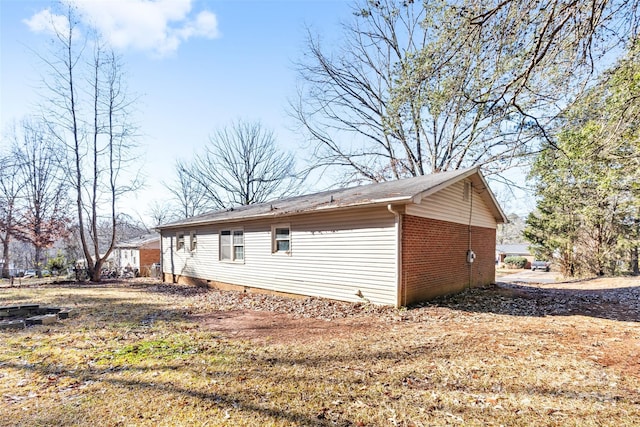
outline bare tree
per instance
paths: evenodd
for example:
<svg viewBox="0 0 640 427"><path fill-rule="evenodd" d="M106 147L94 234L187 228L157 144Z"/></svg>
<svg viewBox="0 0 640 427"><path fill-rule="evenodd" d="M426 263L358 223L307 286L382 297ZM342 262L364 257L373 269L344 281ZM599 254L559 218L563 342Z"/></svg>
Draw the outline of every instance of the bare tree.
<svg viewBox="0 0 640 427"><path fill-rule="evenodd" d="M66 8L65 25L57 28L54 22L50 22L54 33L52 49L47 55L39 55L49 73L44 78L45 88L48 95L44 102L45 117L49 119L49 129L62 146L70 185L75 194L78 222L78 232L90 279L95 282L100 280L101 267L112 251L116 240L117 213L117 201L123 193L134 190L138 183L124 175L134 158L132 151L135 147L134 135L135 127L131 121L132 105L133 100L126 87L121 59L90 29L83 30L75 19L73 6ZM106 220L111 226L108 236L101 235L100 224Z"/></svg>
<svg viewBox="0 0 640 427"><path fill-rule="evenodd" d="M175 167L177 180L169 184L165 182L163 185L171 192L173 199L178 205L178 218L188 218L203 213L208 210L212 209L216 206L211 204L207 195L207 191L205 187L202 183L203 179L193 179L192 177L198 173L194 169L193 165L188 163L183 160L176 160Z"/></svg>
<svg viewBox="0 0 640 427"><path fill-rule="evenodd" d="M12 240L17 233L18 203L19 195L23 184L18 180L17 168L14 157L9 154L2 154L0 157L0 242L2 245L2 266L1 277L9 277L9 266L11 262L10 249Z"/></svg>
<svg viewBox="0 0 640 427"><path fill-rule="evenodd" d="M67 187L62 179L62 169L56 158L54 145L43 123L26 119L22 121L20 136L16 135L13 148L13 156L17 164L17 172L19 181L24 184L21 191L24 208L21 213L15 237L34 246L34 258L33 263L39 274L43 264L43 251L52 246L55 241L68 234L67 228L69 221L67 214L69 206L67 202Z"/></svg>
<svg viewBox="0 0 640 427"><path fill-rule="evenodd" d="M127 214L120 214L117 219L116 236L116 241L126 241L149 233L148 228L140 221ZM97 226L97 231L100 237L99 241L105 245L99 248L103 253L109 248L106 246L109 242L113 227L110 219L107 218L99 222Z"/></svg>
<svg viewBox="0 0 640 427"><path fill-rule="evenodd" d="M278 149L273 133L265 129L257 122L238 121L214 133L206 146L203 154L196 157L191 165L178 164L178 175L185 177L198 184L204 190L209 203L218 208L227 208L236 205L248 205L295 194L300 185L295 170L295 162L293 156Z"/></svg>
<svg viewBox="0 0 640 427"><path fill-rule="evenodd" d="M515 165L536 148L538 137L548 138L556 117L580 92L587 81L599 57L630 37L636 29L638 1L597 0L592 2L557 0L542 2L515 0L483 2L473 0L419 2L395 0L365 0L354 3L354 20L344 26L344 42L334 51L323 47L318 37L309 34L305 59L298 66L301 85L298 99L291 103L292 114L315 146L316 167L341 167L348 172L346 179L379 181L477 165L485 165L489 172L499 172Z"/></svg>
<svg viewBox="0 0 640 427"><path fill-rule="evenodd" d="M164 224L176 219L175 210L171 203L165 201L159 202L156 200L148 207L147 214L152 218L152 227L156 227L162 224Z"/></svg>
<svg viewBox="0 0 640 427"><path fill-rule="evenodd" d="M496 243L501 244L517 244L525 242L523 233L524 231L526 218L523 218L514 213L508 215L509 222L504 224L499 224L496 231Z"/></svg>

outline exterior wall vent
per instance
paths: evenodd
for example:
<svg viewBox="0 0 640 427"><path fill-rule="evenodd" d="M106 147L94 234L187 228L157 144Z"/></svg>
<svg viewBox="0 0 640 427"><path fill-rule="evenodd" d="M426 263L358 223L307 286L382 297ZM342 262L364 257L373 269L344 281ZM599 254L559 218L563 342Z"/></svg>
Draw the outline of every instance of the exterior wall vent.
<svg viewBox="0 0 640 427"><path fill-rule="evenodd" d="M464 181L463 195L463 199L464 201L468 201L470 200L471 190L471 182L467 181L465 183Z"/></svg>

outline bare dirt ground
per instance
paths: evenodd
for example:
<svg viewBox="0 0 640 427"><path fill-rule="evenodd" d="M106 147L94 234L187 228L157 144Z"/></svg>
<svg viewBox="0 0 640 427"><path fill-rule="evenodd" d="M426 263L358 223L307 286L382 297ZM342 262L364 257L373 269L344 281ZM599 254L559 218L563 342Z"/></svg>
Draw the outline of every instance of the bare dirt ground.
<svg viewBox="0 0 640 427"><path fill-rule="evenodd" d="M317 340L341 338L356 333L371 330L372 324L350 319L343 319L327 320L295 317L290 314L248 310L235 310L233 311L220 311L204 315L197 316L205 327L222 333L229 338L233 338L283 343L310 342Z"/></svg>
<svg viewBox="0 0 640 427"><path fill-rule="evenodd" d="M332 340L358 335L375 334L378 329L388 328L390 324L400 326L408 333L424 334L425 324L429 330L437 329L438 333L459 332L461 328L473 328L473 335L478 340L495 341L501 330L518 331L525 337L544 335L552 335L557 344L569 347L583 356L640 379L640 278L602 278L597 279L556 283L499 283L495 286L470 290L465 293L439 299L404 310L307 298L294 300L264 295L209 292L200 296L199 303L210 303L212 299L217 301L222 310L203 312L195 315L205 328L219 332L227 337L283 344ZM220 298L236 299L220 304Z"/></svg>

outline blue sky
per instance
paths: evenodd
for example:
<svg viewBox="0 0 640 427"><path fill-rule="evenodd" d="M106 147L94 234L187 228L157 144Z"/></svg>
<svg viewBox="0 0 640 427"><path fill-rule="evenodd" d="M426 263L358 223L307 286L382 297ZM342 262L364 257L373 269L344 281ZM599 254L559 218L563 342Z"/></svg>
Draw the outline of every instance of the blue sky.
<svg viewBox="0 0 640 427"><path fill-rule="evenodd" d="M124 57L130 91L140 95L137 117L143 154L142 168L147 181L143 189L123 202L122 209L136 216L145 216L148 204L156 197L169 197L159 181L172 179L175 158L189 158L205 143L212 132L236 119L259 120L265 127L273 130L281 147L296 154L301 159L307 157L302 137L291 130L293 123L286 113L287 100L294 97L296 88L295 62L302 57L307 25L328 41L340 34L340 22L351 18L350 2L337 0L243 1L212 1L162 0L155 2L136 0L96 0L79 3L87 16L93 16L107 37ZM41 1L1 0L0 5L0 129L4 132L11 123L37 111L39 71L37 59L32 51L42 51L50 37L37 28L47 9L54 11L54 2Z"/></svg>

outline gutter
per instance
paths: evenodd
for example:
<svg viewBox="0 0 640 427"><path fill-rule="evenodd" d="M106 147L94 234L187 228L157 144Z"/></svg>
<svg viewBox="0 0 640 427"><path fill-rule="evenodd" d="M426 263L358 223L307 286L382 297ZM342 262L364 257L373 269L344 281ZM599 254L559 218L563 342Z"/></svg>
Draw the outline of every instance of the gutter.
<svg viewBox="0 0 640 427"><path fill-rule="evenodd" d="M403 196L401 197L373 200L360 203L356 203L341 205L326 205L315 207L312 209L305 209L280 212L274 211L261 213L239 217L231 218L205 219L175 224L160 225L154 228L159 231L163 230L180 229L195 226L204 226L218 224L223 224L275 218L283 218L306 214L319 213L323 213L329 211L335 211L347 209L357 209L387 205L391 202L395 202L405 204L411 203L412 197Z"/></svg>

